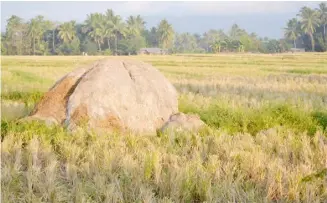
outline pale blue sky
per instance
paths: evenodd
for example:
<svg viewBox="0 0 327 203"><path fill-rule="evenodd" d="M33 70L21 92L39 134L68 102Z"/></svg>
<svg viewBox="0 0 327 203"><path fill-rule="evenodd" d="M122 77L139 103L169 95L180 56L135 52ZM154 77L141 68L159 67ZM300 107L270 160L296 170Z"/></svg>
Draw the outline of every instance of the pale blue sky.
<svg viewBox="0 0 327 203"><path fill-rule="evenodd" d="M225 29L227 32L233 23L237 23L241 27L250 32L256 32L259 36L275 38L282 37L283 33L282 29L285 25L288 19L295 17L300 8L304 6L315 7L321 2L304 2L298 1L280 2L276 1L272 2L227 2L225 1L215 2L152 2L148 1L138 2L133 1L129 2L95 2L91 1L87 2L83 1L79 2L78 1L36 2L30 2L26 1L20 2L6 2L1 2L1 31L5 31L6 21L11 15L17 15L27 20L37 15L42 15L51 20L62 22L70 20L75 20L82 23L86 18L87 14L95 12L104 12L108 9L112 9L118 14L125 18L131 15L141 14L147 23L147 27L156 26L162 18L166 18L173 26L177 32L188 32L201 34L211 28L216 29Z"/></svg>

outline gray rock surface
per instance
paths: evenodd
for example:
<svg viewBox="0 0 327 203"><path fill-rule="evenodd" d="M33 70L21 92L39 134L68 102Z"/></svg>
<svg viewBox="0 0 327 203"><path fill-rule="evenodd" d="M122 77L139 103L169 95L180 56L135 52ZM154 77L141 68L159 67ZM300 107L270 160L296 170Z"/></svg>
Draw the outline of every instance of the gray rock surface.
<svg viewBox="0 0 327 203"><path fill-rule="evenodd" d="M177 113L172 115L171 115L168 121L164 124L160 130L162 133L166 131L172 130L189 131L197 131L206 126L206 124L202 121L198 115L191 114Z"/></svg>

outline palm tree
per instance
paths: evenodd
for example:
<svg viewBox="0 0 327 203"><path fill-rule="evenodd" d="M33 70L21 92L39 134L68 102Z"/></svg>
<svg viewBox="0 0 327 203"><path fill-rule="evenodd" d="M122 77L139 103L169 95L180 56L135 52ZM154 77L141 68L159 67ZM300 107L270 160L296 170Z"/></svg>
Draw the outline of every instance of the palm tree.
<svg viewBox="0 0 327 203"><path fill-rule="evenodd" d="M240 41L239 50L238 48L239 52L244 52L245 47L244 46Z"/></svg>
<svg viewBox="0 0 327 203"><path fill-rule="evenodd" d="M221 52L222 42L221 40L219 40L215 41L213 44L212 43L210 47L214 52L218 53L216 52Z"/></svg>
<svg viewBox="0 0 327 203"><path fill-rule="evenodd" d="M221 32L220 30L214 30L212 29L207 32L205 34L204 32L203 39L206 45L206 49L208 52L209 45L216 42L217 41L223 38L224 37Z"/></svg>
<svg viewBox="0 0 327 203"><path fill-rule="evenodd" d="M103 43L105 32L105 30L106 28L104 24L100 24L98 25L96 26L98 27L93 28L92 31L89 32L89 36L98 44L98 48L100 52L101 50L101 46Z"/></svg>
<svg viewBox="0 0 327 203"><path fill-rule="evenodd" d="M233 24L230 31L230 37L233 39L239 39L239 38L244 32L244 30L240 29L238 25L237 24Z"/></svg>
<svg viewBox="0 0 327 203"><path fill-rule="evenodd" d="M158 36L157 29L156 27L152 27L150 30L149 35L149 42L148 42L150 46L156 47L160 46L158 44Z"/></svg>
<svg viewBox="0 0 327 203"><path fill-rule="evenodd" d="M313 33L315 32L316 28L319 24L319 16L318 12L312 9L307 7L303 7L300 12L299 16L301 17L301 29L302 29L304 33L308 34L310 36L311 42L312 51L314 51L314 47L315 41L314 43Z"/></svg>
<svg viewBox="0 0 327 203"><path fill-rule="evenodd" d="M111 21L115 16L113 10L111 9L109 9L107 10L105 15L107 20Z"/></svg>
<svg viewBox="0 0 327 203"><path fill-rule="evenodd" d="M104 36L107 40L108 49L111 50L110 45L110 39L114 37L113 26L113 25L112 21L115 16L113 11L112 9L108 9L105 14L105 25Z"/></svg>
<svg viewBox="0 0 327 203"><path fill-rule="evenodd" d="M39 19L33 18L35 19L31 19L29 23L28 36L32 38L33 48L33 55L35 55L35 46L36 40L39 36L41 31L41 23L37 20Z"/></svg>
<svg viewBox="0 0 327 203"><path fill-rule="evenodd" d="M55 32L58 28L59 24L58 22L50 22L50 28L52 31L52 51L54 54L55 50Z"/></svg>
<svg viewBox="0 0 327 203"><path fill-rule="evenodd" d="M59 26L59 31L58 35L60 39L62 39L64 43L70 42L71 41L76 37L75 22L76 21L69 21L71 22L66 22Z"/></svg>
<svg viewBox="0 0 327 203"><path fill-rule="evenodd" d="M123 36L123 38L126 34L126 29L125 25L122 20L120 16L119 15L112 17L112 30L114 35L115 41L115 53L117 56L118 50L117 52L118 46L118 38L119 36Z"/></svg>
<svg viewBox="0 0 327 203"><path fill-rule="evenodd" d="M23 19L17 16L13 15L7 20L7 25L6 30L8 31L6 31L8 35L13 35L14 33L14 29L16 28L22 23Z"/></svg>
<svg viewBox="0 0 327 203"><path fill-rule="evenodd" d="M145 25L146 23L139 14L138 16L137 14L136 21L136 22L140 30L144 30L145 29Z"/></svg>
<svg viewBox="0 0 327 203"><path fill-rule="evenodd" d="M128 33L133 36L139 36L144 29L145 23L143 19L142 19L140 15L139 15L135 17L134 16L130 16L127 20L127 25Z"/></svg>
<svg viewBox="0 0 327 203"><path fill-rule="evenodd" d="M288 27L284 28L284 34L286 38L293 41L294 47L295 49L296 47L296 40L299 36L300 34L298 28L298 22L296 18L292 18L294 19L289 20L287 24L287 26Z"/></svg>
<svg viewBox="0 0 327 203"><path fill-rule="evenodd" d="M85 21L85 25L83 29L84 33L88 32L88 35L98 44L98 48L100 52L101 50L101 46L106 35L107 25L107 21L108 23L110 22L106 20L106 16L105 16L100 13L94 13L89 15L88 15L86 20Z"/></svg>
<svg viewBox="0 0 327 203"><path fill-rule="evenodd" d="M44 21L44 17L40 15L39 15L32 19L31 19L29 23L28 24L29 29L28 30L28 36L32 38L33 48L33 55L35 55L35 46L36 42L40 43L42 37L45 31L46 30L50 27L49 22L50 21Z"/></svg>
<svg viewBox="0 0 327 203"><path fill-rule="evenodd" d="M326 3L321 3L320 2L319 7L317 10L319 14L320 24L322 27L323 25L323 38L325 42L326 33L327 17L327 7Z"/></svg>
<svg viewBox="0 0 327 203"><path fill-rule="evenodd" d="M113 27L112 22L110 21L106 21L105 23L104 32L104 36L107 40L108 49L111 50L110 45L110 40L113 36L114 38Z"/></svg>
<svg viewBox="0 0 327 203"><path fill-rule="evenodd" d="M20 42L22 45L23 41L23 29L24 25L23 23L23 19L17 16L13 15L7 20L6 34L6 38L11 41L11 49L15 46L17 45L17 38L20 38ZM20 53L22 53L21 48L22 50L22 46L20 46Z"/></svg>
<svg viewBox="0 0 327 203"><path fill-rule="evenodd" d="M158 27L158 35L159 41L163 49L164 48L168 48L172 41L174 36L174 31L171 24L169 24L167 20L165 20L165 19L161 21Z"/></svg>
<svg viewBox="0 0 327 203"><path fill-rule="evenodd" d="M230 46L231 50L237 50L239 52L243 52L244 48L244 47L241 41L239 40L232 40Z"/></svg>
<svg viewBox="0 0 327 203"><path fill-rule="evenodd" d="M223 49L224 47L227 52L228 52L233 48L232 45L232 41L228 38L227 38L222 41L221 42L221 46Z"/></svg>

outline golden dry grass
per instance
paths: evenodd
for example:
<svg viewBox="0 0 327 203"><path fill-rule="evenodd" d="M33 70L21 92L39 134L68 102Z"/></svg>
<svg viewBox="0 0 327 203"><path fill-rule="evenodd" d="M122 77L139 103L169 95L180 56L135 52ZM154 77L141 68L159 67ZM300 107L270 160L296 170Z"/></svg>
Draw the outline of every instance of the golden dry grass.
<svg viewBox="0 0 327 203"><path fill-rule="evenodd" d="M149 62L159 69L175 86L180 92L179 105L180 111L197 113L211 128L197 133L169 133L158 135L108 134L101 137L85 131L70 135L61 127L48 127L38 123L23 124L4 120L9 115L21 115L19 103L14 107L8 100L22 101L31 106L58 79L78 66L91 63L101 57L64 56L38 57L2 57L2 143L1 149L2 157L1 168L2 202L252 202L327 202L327 54L306 53L304 54L283 54L279 55L245 54L156 56L130 56L133 58Z"/></svg>

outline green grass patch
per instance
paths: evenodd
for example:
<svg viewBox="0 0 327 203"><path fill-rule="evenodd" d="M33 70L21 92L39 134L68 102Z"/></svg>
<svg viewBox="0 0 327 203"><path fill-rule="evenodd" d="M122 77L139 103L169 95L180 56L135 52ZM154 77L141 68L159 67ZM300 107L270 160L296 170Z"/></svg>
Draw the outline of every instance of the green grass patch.
<svg viewBox="0 0 327 203"><path fill-rule="evenodd" d="M259 108L242 108L244 107L235 108L217 103L211 104L208 108L204 109L196 107L191 104L183 105L183 102L179 107L180 111L187 113L195 113L199 114L202 120L212 127L223 129L232 134L240 132L254 135L263 130L280 126L286 127L298 132L306 132L310 135L313 135L317 130L326 128L327 122L327 114L323 112L307 112L287 104L272 104Z"/></svg>
<svg viewBox="0 0 327 203"><path fill-rule="evenodd" d="M304 74L327 74L327 70L321 70L305 69L293 69L285 71L289 73Z"/></svg>
<svg viewBox="0 0 327 203"><path fill-rule="evenodd" d="M311 117L316 121L317 121L317 122L323 129L327 131L327 111L315 111L311 113Z"/></svg>
<svg viewBox="0 0 327 203"><path fill-rule="evenodd" d="M57 126L53 126L49 127L47 126L42 122L35 121L27 122L11 121L1 120L1 136L2 140L10 133L16 134L20 134L24 140L29 140L33 138L33 136L38 135L42 135L46 140L50 140L54 137L61 137L60 133L62 133L68 136L66 131L61 127Z"/></svg>
<svg viewBox="0 0 327 203"><path fill-rule="evenodd" d="M26 104L34 104L38 102L42 97L44 93L42 92L37 91L33 92L26 92L12 91L14 92L10 92L2 94L1 97L2 100L9 100L22 102Z"/></svg>
<svg viewBox="0 0 327 203"><path fill-rule="evenodd" d="M296 74L301 74L305 75L314 74L327 74L327 70L317 69L288 69L282 70L284 69L268 68L261 68L262 71L273 72L291 73Z"/></svg>

